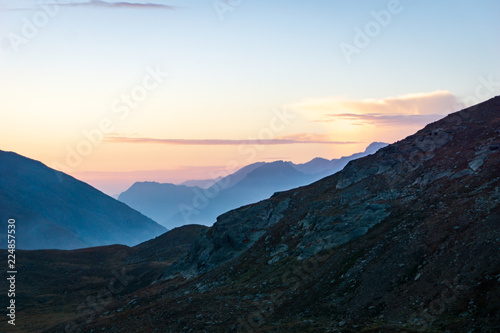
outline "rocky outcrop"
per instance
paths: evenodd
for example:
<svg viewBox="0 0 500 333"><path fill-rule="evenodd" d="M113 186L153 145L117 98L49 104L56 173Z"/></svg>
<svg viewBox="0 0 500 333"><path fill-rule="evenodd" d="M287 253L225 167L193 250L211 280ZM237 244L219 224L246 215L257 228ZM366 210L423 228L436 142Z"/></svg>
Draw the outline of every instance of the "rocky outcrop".
<svg viewBox="0 0 500 333"><path fill-rule="evenodd" d="M391 215L395 206L427 197L431 186L437 182L443 183L474 176L492 154L499 155L498 127L492 126L485 128L481 125L486 121L494 123L498 120L498 97L481 106L452 114L440 121L430 124L420 131L399 142L379 150L376 154L352 161L339 173L309 186L275 195L271 199L232 211L220 216L212 228L197 241L186 258L167 270L165 279L181 274L186 277L193 277L236 258L262 239L267 244L274 242L279 243L271 249L269 262L274 263L290 255L300 260L311 257L322 251L337 247L358 238ZM282 236L277 240L272 227L280 222L283 226Z"/></svg>
<svg viewBox="0 0 500 333"><path fill-rule="evenodd" d="M229 261L235 258L243 252L252 247L265 233L267 229L282 219L290 201L288 198L276 204L271 202L263 202L262 204L252 205L236 210L231 211L220 216L217 223L200 237L195 242L186 258L168 268L165 278L173 277L179 274L186 278L191 278Z"/></svg>
<svg viewBox="0 0 500 333"><path fill-rule="evenodd" d="M82 331L101 330L125 332L132 326L151 331L159 328L174 332L274 332L279 331L310 332L498 332L500 316L500 178L500 101L499 96L474 107L450 115L401 141L380 150L375 154L349 163L343 171L307 186L276 194L270 199L229 212L219 217L216 224L197 238L187 254L166 269L163 279L137 293L124 297L108 307L105 315L82 327ZM136 298L133 309L122 312Z"/></svg>

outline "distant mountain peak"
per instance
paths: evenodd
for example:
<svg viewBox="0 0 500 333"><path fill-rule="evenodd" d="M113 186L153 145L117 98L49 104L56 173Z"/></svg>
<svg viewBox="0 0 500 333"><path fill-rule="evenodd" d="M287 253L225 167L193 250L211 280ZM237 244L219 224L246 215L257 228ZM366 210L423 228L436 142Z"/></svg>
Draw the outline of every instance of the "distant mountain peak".
<svg viewBox="0 0 500 333"><path fill-rule="evenodd" d="M188 181L180 185L164 184L153 182L139 182L118 196L119 200L140 211L147 216L169 228L191 223L211 225L221 213L271 197L274 193L283 191L309 184L339 171L350 161L373 153L387 144L375 142L364 152L339 159L329 160L319 157L303 164L294 164L289 161L278 160L271 162L259 162L248 165L231 174L217 180Z"/></svg>
<svg viewBox="0 0 500 333"><path fill-rule="evenodd" d="M373 143L369 144L365 150L365 152L375 151L379 149L383 148L389 145L389 144L382 142L371 142Z"/></svg>

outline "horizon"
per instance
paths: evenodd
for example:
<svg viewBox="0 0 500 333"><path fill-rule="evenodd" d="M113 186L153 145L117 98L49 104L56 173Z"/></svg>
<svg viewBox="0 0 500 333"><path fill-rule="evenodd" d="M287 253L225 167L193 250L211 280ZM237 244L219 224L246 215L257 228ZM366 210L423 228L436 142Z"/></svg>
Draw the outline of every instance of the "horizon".
<svg viewBox="0 0 500 333"><path fill-rule="evenodd" d="M3 112L1 149L15 152L67 173L113 196L124 191L137 180L176 183L194 179L209 179L226 172L228 163L239 168L256 162L281 160L304 163L316 157L331 159L362 152L372 142L392 143L451 113L500 94L500 67L496 59L500 49L496 32L500 26L495 14L499 12L500 5L497 1L441 3L408 0L361 3L317 1L314 6L303 1L242 1L198 3L194 1L49 1L45 2L0 0L0 89L3 93L0 103Z"/></svg>
<svg viewBox="0 0 500 333"><path fill-rule="evenodd" d="M116 198L136 183L152 183L163 184L184 185L190 187L196 186L183 184L192 181L206 181L206 185L212 185L214 181L233 174L249 165L262 163L266 163L266 164L278 162L297 164L292 161L274 159L271 162L259 161L246 165L240 166L233 165L231 169L227 167L220 167L217 171L211 170L208 174L215 177L209 178L191 178L185 179L183 178L175 182L171 182L172 176L168 175L166 178L163 170L148 170L147 174L151 178L148 180L143 180L137 177L141 177L141 171L137 171L123 172L122 175L118 175L118 179L120 179L120 186L127 186L121 192L114 193L103 191L101 187L106 188L106 183L114 180L110 178L110 173L99 174L99 172L76 172L71 176L80 181L85 182L84 178L88 178L93 179L95 183L102 186L97 186L88 182L87 183L102 192L112 197ZM382 142L372 142L362 151L354 153L355 154L365 152L368 148L374 144L387 144ZM7 153L13 153L32 160L39 162L38 160L34 159L29 156L25 156L13 151L3 151ZM310 162L316 159L322 159L329 160L322 157L316 157L304 163ZM349 157L354 154L339 157L338 159ZM128 179L130 185L126 185L127 183L123 179ZM44 166L51 167L49 166L44 163ZM161 180L165 178L165 182Z"/></svg>

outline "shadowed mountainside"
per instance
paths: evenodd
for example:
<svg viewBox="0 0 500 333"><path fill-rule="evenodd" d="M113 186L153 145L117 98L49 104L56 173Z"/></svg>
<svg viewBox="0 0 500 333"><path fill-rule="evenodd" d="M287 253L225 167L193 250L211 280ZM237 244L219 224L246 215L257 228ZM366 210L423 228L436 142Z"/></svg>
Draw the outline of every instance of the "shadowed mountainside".
<svg viewBox="0 0 500 333"><path fill-rule="evenodd" d="M500 96L486 102L450 115L410 136L367 157L350 162L342 171L310 185L273 195L270 199L234 210L219 216L213 227L194 232L174 262L144 261L145 265L158 264L160 270L120 293L89 316L81 313L56 320L61 304L39 303L37 311L51 318L52 327L40 326L44 332L64 332L66 326L86 332L100 331L113 332L148 331L175 332L357 332L497 332L500 327L500 174ZM53 257L49 251L24 252L24 262L37 261L29 258ZM162 253L164 241L158 239L147 243ZM57 258L48 265L39 265L40 272L50 269L62 260ZM75 275L71 283L89 285ZM97 282L93 288L107 286L110 280ZM131 253L124 253L120 258L132 258ZM29 319L31 310L27 307L25 314ZM139 255L140 260L149 260L147 256Z"/></svg>
<svg viewBox="0 0 500 333"><path fill-rule="evenodd" d="M208 227L196 225L190 225L174 229L158 237L131 248L123 245L115 245L66 251L58 250L16 251L17 261L16 301L17 307L16 312L17 318L15 329L6 323L8 317L4 316L0 319L0 331L17 332L39 332L65 320L71 322L67 330L62 328L61 332L77 332L77 318L89 319L95 316L96 311L102 311L106 305L115 300L149 285L160 278L165 268L177 259L187 253L192 243ZM2 293L0 299L1 304L8 304L7 293ZM7 250L0 250L0 254L6 258Z"/></svg>
<svg viewBox="0 0 500 333"><path fill-rule="evenodd" d="M89 185L61 172L52 169L39 162L11 152L0 151L0 215L2 230L7 230L7 221L12 218L16 220L16 246L21 249L71 249L95 246L117 244L135 245L165 232L166 229L128 206L106 195ZM0 248L6 248L7 238L2 236L0 240Z"/></svg>
<svg viewBox="0 0 500 333"><path fill-rule="evenodd" d="M174 332L203 331L266 332L289 331L395 332L442 331L467 332L471 331L498 332L500 313L500 253L500 97L450 115L401 141L380 150L376 154L351 162L340 172L308 186L277 194L270 199L234 210L220 216L215 224L196 240L188 253L166 269L163 280L136 293L138 307L128 307L130 296L112 303L106 310L108 314L83 327L125 332L128 326L151 330L159 328Z"/></svg>

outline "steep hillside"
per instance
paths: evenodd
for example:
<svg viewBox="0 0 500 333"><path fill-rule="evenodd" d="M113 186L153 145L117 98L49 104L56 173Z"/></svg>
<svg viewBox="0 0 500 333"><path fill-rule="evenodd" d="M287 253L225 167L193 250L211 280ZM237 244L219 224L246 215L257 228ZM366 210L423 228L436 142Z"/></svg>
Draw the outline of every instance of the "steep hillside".
<svg viewBox="0 0 500 333"><path fill-rule="evenodd" d="M135 246L133 254L127 260L131 262L145 262L162 261L173 262L178 258L187 253L190 249L191 244L204 232L208 229L208 227L199 225L187 225L173 229L160 236Z"/></svg>
<svg viewBox="0 0 500 333"><path fill-rule="evenodd" d="M100 329L112 332L126 332L129 327L173 332L204 331L275 332L332 331L353 332L406 331L497 332L500 327L500 251L500 98L496 97L479 105L450 115L403 140L380 150L375 154L349 163L343 171L308 186L277 194L270 199L231 211L219 217L216 224L197 239L188 254L166 269L163 280L134 294L137 306L128 306L131 296L115 301L106 308L106 314L83 326L83 330Z"/></svg>
<svg viewBox="0 0 500 333"><path fill-rule="evenodd" d="M0 151L0 215L2 230L7 230L7 221L12 218L16 220L16 231L17 247L21 249L72 249L93 246L116 244L134 245L164 233L166 229L128 206L106 195L85 183L61 172L52 169L37 161L29 159L11 152ZM7 237L0 237L0 248L6 248Z"/></svg>

